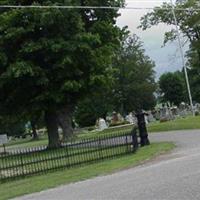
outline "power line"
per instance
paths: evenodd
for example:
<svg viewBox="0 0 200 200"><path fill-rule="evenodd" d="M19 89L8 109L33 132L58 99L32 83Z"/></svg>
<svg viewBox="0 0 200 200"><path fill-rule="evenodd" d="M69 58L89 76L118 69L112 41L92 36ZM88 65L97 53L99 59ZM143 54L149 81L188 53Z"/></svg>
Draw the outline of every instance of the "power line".
<svg viewBox="0 0 200 200"><path fill-rule="evenodd" d="M170 3L170 0L169 1L165 1L165 2L162 0L129 0L125 2L128 3Z"/></svg>
<svg viewBox="0 0 200 200"><path fill-rule="evenodd" d="M31 8L44 9L94 9L111 10L120 10L118 9L127 10L161 10L170 11L172 8L152 7L130 7L132 6L124 7L120 7L102 6L60 6L56 5L48 6L30 5L0 5L0 9L7 8L13 9L12 8L18 9L16 8L25 9ZM174 8L175 11L200 11L200 8Z"/></svg>
<svg viewBox="0 0 200 200"><path fill-rule="evenodd" d="M170 3L170 0L165 1L161 0L128 0L125 2L157 2L164 3L165 2Z"/></svg>

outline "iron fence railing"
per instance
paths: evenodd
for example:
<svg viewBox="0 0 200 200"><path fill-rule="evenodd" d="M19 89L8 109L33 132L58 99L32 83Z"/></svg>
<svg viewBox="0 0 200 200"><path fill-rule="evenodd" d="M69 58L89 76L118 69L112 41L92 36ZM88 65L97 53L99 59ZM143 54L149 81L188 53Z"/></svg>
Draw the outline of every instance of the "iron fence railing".
<svg viewBox="0 0 200 200"><path fill-rule="evenodd" d="M115 157L120 155L132 153L136 151L137 147L137 139L136 132L132 130L132 132L120 134L114 134L107 136L100 137L93 139L89 139L76 142L71 142L66 144L62 147L58 149L48 149L43 147L39 147L9 151L6 153L0 154L0 181L2 182L11 179L35 174L44 173L50 170L53 170L61 168L70 168L76 166L82 165L88 163L97 162L97 161Z"/></svg>

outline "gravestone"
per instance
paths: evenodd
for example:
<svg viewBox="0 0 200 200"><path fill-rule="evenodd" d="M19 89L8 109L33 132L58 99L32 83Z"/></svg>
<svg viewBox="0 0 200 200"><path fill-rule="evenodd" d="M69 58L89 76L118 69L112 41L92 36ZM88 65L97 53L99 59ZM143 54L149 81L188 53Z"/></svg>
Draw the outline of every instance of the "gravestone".
<svg viewBox="0 0 200 200"><path fill-rule="evenodd" d="M116 112L113 112L112 117L111 123L115 124L116 123L119 121L118 116Z"/></svg>
<svg viewBox="0 0 200 200"><path fill-rule="evenodd" d="M4 145L8 143L8 138L6 134L2 134L1 136L0 134L0 145Z"/></svg>
<svg viewBox="0 0 200 200"><path fill-rule="evenodd" d="M171 119L170 114L170 109L168 108L166 104L165 105L163 104L162 108L160 110L160 121L162 122L169 121Z"/></svg>
<svg viewBox="0 0 200 200"><path fill-rule="evenodd" d="M107 117L106 115L106 121L109 125L111 123L112 119L112 117L108 115Z"/></svg>
<svg viewBox="0 0 200 200"><path fill-rule="evenodd" d="M156 120L153 115L151 111L146 112L148 113L147 119L149 123L156 121Z"/></svg>
<svg viewBox="0 0 200 200"><path fill-rule="evenodd" d="M126 121L127 121L131 124L135 124L136 122L135 116L134 118L132 111L131 113L130 111L129 115L126 116Z"/></svg>
<svg viewBox="0 0 200 200"><path fill-rule="evenodd" d="M123 122L124 120L124 119L120 113L117 113L117 118L119 122Z"/></svg>
<svg viewBox="0 0 200 200"><path fill-rule="evenodd" d="M196 103L194 107L195 115L196 116L200 115L200 104L198 103Z"/></svg>
<svg viewBox="0 0 200 200"><path fill-rule="evenodd" d="M200 110L200 104L198 103L196 103L196 107L199 112Z"/></svg>
<svg viewBox="0 0 200 200"><path fill-rule="evenodd" d="M0 136L0 145L4 146L3 147L3 152L6 153L6 149L5 144L9 143L8 142L8 139L7 134L3 134L1 135Z"/></svg>
<svg viewBox="0 0 200 200"><path fill-rule="evenodd" d="M179 107L179 115L182 117L186 117L187 114L186 105L184 102L182 102Z"/></svg>
<svg viewBox="0 0 200 200"><path fill-rule="evenodd" d="M173 106L171 109L172 114L173 116L177 116L178 114L178 110L177 106Z"/></svg>
<svg viewBox="0 0 200 200"><path fill-rule="evenodd" d="M103 118L99 118L98 126L100 131L101 129L101 131L107 128L108 128L108 127L105 120Z"/></svg>
<svg viewBox="0 0 200 200"><path fill-rule="evenodd" d="M160 120L164 120L166 117L166 110L163 106L160 110Z"/></svg>
<svg viewBox="0 0 200 200"><path fill-rule="evenodd" d="M161 116L160 111L160 109L157 109L155 112L154 116L156 120L160 120L160 114Z"/></svg>
<svg viewBox="0 0 200 200"><path fill-rule="evenodd" d="M149 123L148 120L148 115L149 114L145 113L144 117L146 125Z"/></svg>

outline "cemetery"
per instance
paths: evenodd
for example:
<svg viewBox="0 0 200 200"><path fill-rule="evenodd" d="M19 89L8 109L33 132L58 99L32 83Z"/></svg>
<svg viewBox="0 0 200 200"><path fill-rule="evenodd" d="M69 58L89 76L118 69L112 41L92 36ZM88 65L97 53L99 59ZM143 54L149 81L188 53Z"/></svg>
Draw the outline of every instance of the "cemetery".
<svg viewBox="0 0 200 200"><path fill-rule="evenodd" d="M16 146L9 145L9 142L6 135L1 135L0 139L1 145L1 153L0 157L1 163L0 170L1 168L0 180L3 181L19 177L25 177L36 174L59 169L71 168L104 160L110 158L118 157L122 155L128 154L136 151L138 147L138 140L142 146L150 143L148 142L133 138L138 138L145 129L143 126L143 130L140 130L140 123L138 123L137 115L130 113L123 119L120 114L113 113L113 117L110 118L110 123L118 123L126 120L129 124L115 126L108 128L109 124L102 118L98 119L98 123L95 130L88 132L79 133L76 138L73 138L70 143L63 143L62 148L55 150L47 150L45 145L35 146L31 147L30 143L23 142L24 139L19 139L22 143ZM187 108L182 108L184 104L182 102L180 109L174 107L170 108L162 106L161 108L154 111L143 111L144 120L143 124L148 127L148 132L159 132L163 131L199 128L199 118L198 114L194 119L191 115L191 111ZM159 112L159 119L156 119L156 115L158 117ZM134 130L133 127L135 127L134 133L130 130ZM198 104L195 109L199 109ZM195 118L197 122L195 123ZM138 125L139 129L137 129Z"/></svg>
<svg viewBox="0 0 200 200"><path fill-rule="evenodd" d="M179 107L175 106L170 107L166 104L157 105L154 110L150 111L145 111L145 121L149 132L154 132L171 130L194 129L198 129L200 126L198 123L198 118L200 111L200 107L198 103L194 105L195 114L197 119L190 117L192 116L192 112L188 105L182 102ZM78 128L78 127L74 129L75 134L72 140L79 140L86 139L95 138L99 136L105 136L110 134L121 133L131 131L132 127L137 126L137 119L134 111L128 114L123 118L120 113L113 112L111 116L107 116L106 118L100 118L96 120L96 124L93 126L92 130L87 130L91 128ZM47 138L46 131L44 128L37 131L39 136L39 141L32 141L32 137L29 135L17 138L15 137L8 137L8 141L6 142L6 146L11 147L21 147L25 146L30 147L39 146L43 146L47 145ZM3 149L2 143L0 150L2 153ZM62 131L60 128L60 134Z"/></svg>
<svg viewBox="0 0 200 200"><path fill-rule="evenodd" d="M199 179L200 101L200 95L199 91L200 79L199 73L200 59L199 44L200 40L199 5L198 1L178 0L145 1L125 0L85 0L77 1L35 0L31 1L17 0L2 0L0 4L0 200L5 200L13 198L17 200L58 199L80 200L95 199L138 199L142 200L167 199L199 199L198 185Z"/></svg>

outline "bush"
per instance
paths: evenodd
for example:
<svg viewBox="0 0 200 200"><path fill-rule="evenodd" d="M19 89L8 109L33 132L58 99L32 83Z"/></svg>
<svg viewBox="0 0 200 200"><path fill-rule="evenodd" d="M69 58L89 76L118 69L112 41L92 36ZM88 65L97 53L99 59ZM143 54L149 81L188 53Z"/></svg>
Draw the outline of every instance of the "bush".
<svg viewBox="0 0 200 200"><path fill-rule="evenodd" d="M124 122L119 122L111 123L109 126L109 127L113 127L117 126L131 124L127 121L122 121Z"/></svg>
<svg viewBox="0 0 200 200"><path fill-rule="evenodd" d="M160 119L160 121L161 123L169 121L169 119L167 118L164 118Z"/></svg>
<svg viewBox="0 0 200 200"><path fill-rule="evenodd" d="M25 131L25 123L17 120L8 120L4 118L3 119L0 124L0 134L7 134L9 136L20 136L24 135Z"/></svg>
<svg viewBox="0 0 200 200"><path fill-rule="evenodd" d="M96 129L96 127L95 126L91 126L87 128L88 131L92 131Z"/></svg>
<svg viewBox="0 0 200 200"><path fill-rule="evenodd" d="M195 111L195 116L199 116L200 115L199 111Z"/></svg>

